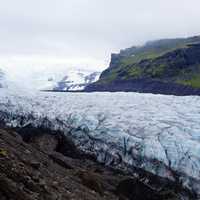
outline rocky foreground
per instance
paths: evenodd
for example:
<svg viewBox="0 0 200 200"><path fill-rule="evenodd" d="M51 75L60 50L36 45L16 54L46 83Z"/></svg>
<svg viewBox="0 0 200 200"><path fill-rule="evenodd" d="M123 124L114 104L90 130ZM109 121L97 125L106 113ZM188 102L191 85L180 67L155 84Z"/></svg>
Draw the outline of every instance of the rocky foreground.
<svg viewBox="0 0 200 200"><path fill-rule="evenodd" d="M71 141L60 132L54 132L47 130L30 128L25 130L21 129L0 129L0 200L62 200L66 199L83 200L110 199L129 200L166 200L191 199L196 198L188 192L184 190L178 185L152 175L139 172L140 176L136 176L106 167L97 163L94 157L89 156L77 150ZM151 181L145 184L145 177Z"/></svg>

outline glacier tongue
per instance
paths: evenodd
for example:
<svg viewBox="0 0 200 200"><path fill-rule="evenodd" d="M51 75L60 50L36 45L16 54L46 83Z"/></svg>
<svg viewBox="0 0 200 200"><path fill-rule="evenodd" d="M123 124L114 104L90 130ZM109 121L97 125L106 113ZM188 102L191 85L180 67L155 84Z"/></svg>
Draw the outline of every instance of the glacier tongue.
<svg viewBox="0 0 200 200"><path fill-rule="evenodd" d="M130 93L44 93L40 92L29 94L15 92L4 89L0 89L0 120L11 126L18 126L22 127L30 124L36 127L43 126L52 129L61 130L70 135L77 147L89 153L95 154L100 162L118 167L124 169L130 169L135 166L163 177L179 182L186 187L197 192L200 196L200 125L199 121L200 117L200 97L183 97Z"/></svg>

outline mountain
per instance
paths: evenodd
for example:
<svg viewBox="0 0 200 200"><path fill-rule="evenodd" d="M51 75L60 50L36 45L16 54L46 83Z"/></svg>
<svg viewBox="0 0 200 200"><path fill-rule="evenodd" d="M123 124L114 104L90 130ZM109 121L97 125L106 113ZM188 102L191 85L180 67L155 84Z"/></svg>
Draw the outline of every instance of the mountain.
<svg viewBox="0 0 200 200"><path fill-rule="evenodd" d="M98 80L99 76L100 76L100 72L94 72L82 70L71 70L67 72L67 73L62 80L57 82L53 88L52 90L59 91L78 91L82 90L88 85Z"/></svg>
<svg viewBox="0 0 200 200"><path fill-rule="evenodd" d="M155 93L181 95L193 95L195 94L200 95L200 36L195 36L195 37L175 39L166 39L148 42L145 45L137 47L132 47L127 49L121 50L119 54L112 54L109 68L102 73L98 81L86 87L85 91L129 91L140 92Z"/></svg>
<svg viewBox="0 0 200 200"><path fill-rule="evenodd" d="M35 71L30 71L30 73L24 73L20 71L13 73L12 72L5 69L3 70L0 69L0 87L4 87L15 88L15 87L25 89L29 91L36 90L48 90L53 91L51 90L62 91L69 91L67 90L74 91L84 89L87 85L97 81L100 75L100 72L95 72L91 70L81 69L65 68L56 70L52 70L47 68L44 69Z"/></svg>

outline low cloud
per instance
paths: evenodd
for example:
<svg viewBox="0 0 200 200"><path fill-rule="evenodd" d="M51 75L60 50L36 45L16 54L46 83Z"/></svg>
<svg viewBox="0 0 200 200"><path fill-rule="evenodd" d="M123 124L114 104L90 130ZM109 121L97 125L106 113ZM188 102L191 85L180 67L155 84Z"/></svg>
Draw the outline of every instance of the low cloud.
<svg viewBox="0 0 200 200"><path fill-rule="evenodd" d="M200 0L170 0L166 1L160 0L153 0L149 1L143 0L138 1L134 0L66 0L33 0L20 0L16 1L10 0L5 1L0 0L0 24L1 28L0 37L0 66L7 68L11 68L18 71L20 66L26 66L29 70L39 67L44 66L52 70L58 70L57 66L79 66L97 69L102 69L108 66L110 56L111 52L117 52L121 48L143 44L145 41L163 38L192 36L200 34L200 28L199 24L200 14L199 10L200 4Z"/></svg>

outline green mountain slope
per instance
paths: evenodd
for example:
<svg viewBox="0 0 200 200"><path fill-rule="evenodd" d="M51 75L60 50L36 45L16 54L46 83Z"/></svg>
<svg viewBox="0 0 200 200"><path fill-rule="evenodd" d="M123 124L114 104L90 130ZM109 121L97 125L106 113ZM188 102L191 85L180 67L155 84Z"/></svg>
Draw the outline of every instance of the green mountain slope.
<svg viewBox="0 0 200 200"><path fill-rule="evenodd" d="M143 92L141 87L138 91L134 84L131 84L131 81L138 85L142 81L155 82L155 83L159 82L163 84L174 84L182 86L187 86L193 88L200 88L200 35L195 37L176 39L169 39L159 40L151 42L147 42L144 46L138 47L133 47L123 50L121 50L119 54L112 54L109 68L104 71L101 75L99 81L94 84L88 88L92 90L92 87L98 90L102 85L105 89L107 85L113 85L108 87L108 91L113 89L109 87L113 87L115 91L123 91L123 87L117 87L121 89L115 88L115 82L119 85L121 83L122 84L128 81L130 85L124 89L131 92L133 87L133 91ZM154 84L153 91L150 90L149 92L156 92L156 85ZM161 91L161 93L165 93L165 91Z"/></svg>

